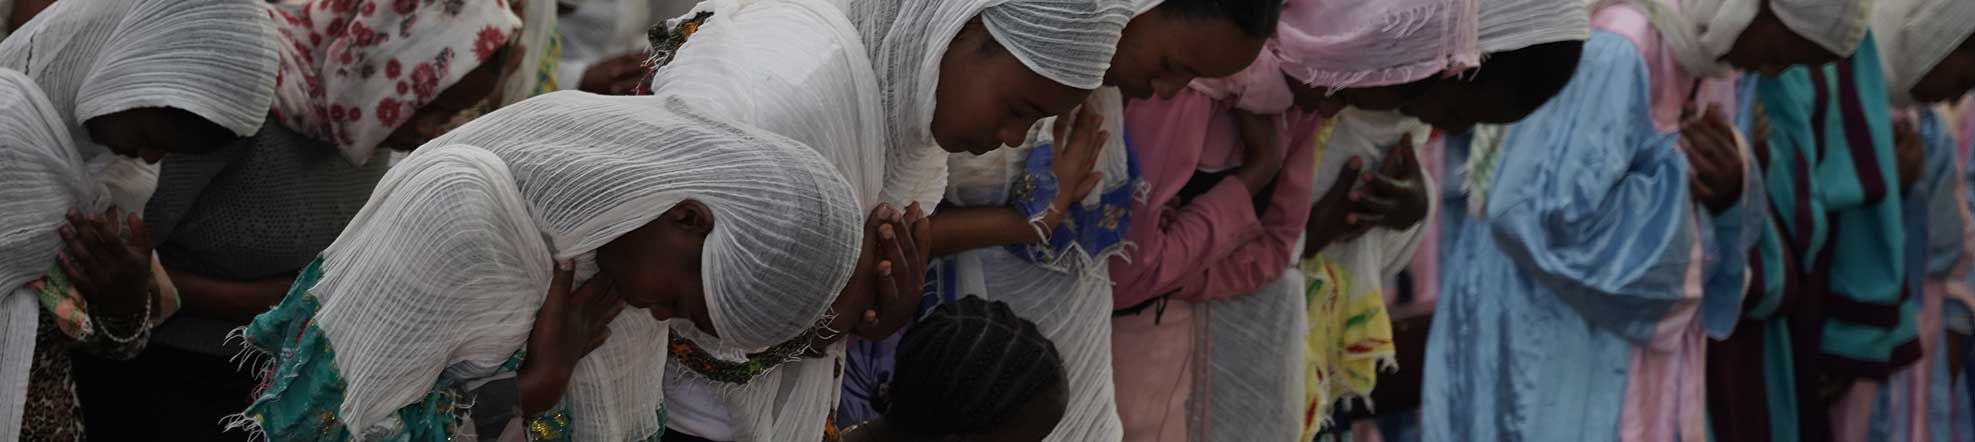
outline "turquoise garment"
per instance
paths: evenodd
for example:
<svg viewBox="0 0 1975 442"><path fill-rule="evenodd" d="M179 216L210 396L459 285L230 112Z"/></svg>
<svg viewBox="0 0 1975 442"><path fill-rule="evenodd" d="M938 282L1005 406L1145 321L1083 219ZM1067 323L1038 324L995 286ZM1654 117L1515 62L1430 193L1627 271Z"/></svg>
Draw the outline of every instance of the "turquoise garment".
<svg viewBox="0 0 1975 442"><path fill-rule="evenodd" d="M1464 221L1448 261L1426 355L1422 404L1423 441L1617 441L1621 408L1634 348L1647 341L1681 296L1696 235L1688 187L1688 168L1675 144L1676 135L1659 133L1650 119L1649 78L1641 51L1624 36L1597 30L1587 42L1575 76L1559 95L1526 119L1507 130L1485 202L1485 218Z"/></svg>
<svg viewBox="0 0 1975 442"><path fill-rule="evenodd" d="M1828 66L1792 68L1776 76L1755 78L1754 105L1760 105L1770 122L1762 170L1771 218L1757 243L1745 320L1727 342L1710 345L1710 402L1737 403L1739 407L1711 409L1713 432L1743 435L1765 433L1771 441L1783 442L1825 436L1833 430L1830 406L1817 392L1835 390L1857 379L1883 379L1919 356L1915 304L1907 302L1907 247L1897 183L1886 97L1876 47L1869 35L1858 51L1846 60Z"/></svg>
<svg viewBox="0 0 1975 442"><path fill-rule="evenodd" d="M1765 174L1782 244L1794 250L1806 275L1817 279L1808 281L1809 292L1820 297L1822 327L1816 339L1817 366L1840 379L1883 377L1918 356L1913 306L1903 302L1906 256L1886 96L1876 48L1869 34L1858 52L1844 62L1816 69L1797 67L1760 83L1758 94L1770 117L1770 162Z"/></svg>
<svg viewBox="0 0 1975 442"><path fill-rule="evenodd" d="M309 291L322 277L322 258L317 258L299 274L283 302L271 311L258 316L245 330L244 336L254 349L275 357L270 373L264 373L264 387L257 395L257 400L243 413L268 439L283 441L346 441L354 438L338 420L337 412L344 398L344 383L334 364L335 351L321 330L311 323L320 303ZM466 389L467 380L442 375L422 400L398 410L401 427L391 433L367 435L369 440L398 441L448 441L464 421L472 401L472 391ZM570 437L566 405L558 405L555 410L526 422L529 439L535 441L567 441ZM517 371L525 354L518 350L499 370L505 374ZM663 429L646 440L657 441Z"/></svg>

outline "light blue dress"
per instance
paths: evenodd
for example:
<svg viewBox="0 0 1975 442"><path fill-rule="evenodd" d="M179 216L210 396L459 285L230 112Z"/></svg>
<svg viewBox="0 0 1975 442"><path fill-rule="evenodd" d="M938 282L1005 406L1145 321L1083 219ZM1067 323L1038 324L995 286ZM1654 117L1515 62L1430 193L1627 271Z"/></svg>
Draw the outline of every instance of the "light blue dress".
<svg viewBox="0 0 1975 442"><path fill-rule="evenodd" d="M1587 42L1575 76L1557 97L1509 130L1501 142L1486 194L1484 217L1459 222L1441 283L1443 289L1429 341L1422 401L1423 440L1431 441L1617 441L1621 411L1633 349L1651 339L1657 325L1681 299L1693 244L1701 234L1693 227L1687 165L1675 145L1676 135L1658 133L1650 117L1650 84L1642 51L1621 35L1598 31Z"/></svg>

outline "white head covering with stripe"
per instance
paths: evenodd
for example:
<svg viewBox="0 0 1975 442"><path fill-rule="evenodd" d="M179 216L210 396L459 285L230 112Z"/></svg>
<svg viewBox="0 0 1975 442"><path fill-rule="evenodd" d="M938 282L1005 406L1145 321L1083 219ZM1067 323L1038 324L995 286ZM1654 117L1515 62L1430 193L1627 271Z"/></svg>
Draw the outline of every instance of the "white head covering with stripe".
<svg viewBox="0 0 1975 442"><path fill-rule="evenodd" d="M1975 33L1975 1L1955 0L1879 0L1872 17L1875 36L1892 101L1900 106L1914 102L1911 89L1937 65Z"/></svg>
<svg viewBox="0 0 1975 442"><path fill-rule="evenodd" d="M1871 0L1767 0L1772 11L1787 27L1824 48L1841 56L1848 56L1857 50L1870 28ZM1716 0L1732 2L1748 0Z"/></svg>
<svg viewBox="0 0 1975 442"><path fill-rule="evenodd" d="M1584 0L1479 0L1477 37L1480 50L1484 54L1520 49L1541 44L1569 41L1580 41L1588 39L1590 34L1590 12Z"/></svg>
<svg viewBox="0 0 1975 442"><path fill-rule="evenodd" d="M890 158L886 170L887 183L920 183L911 187L886 186L886 200L935 201L944 190L946 153L936 147L931 131L941 63L952 40L965 25L978 17L994 40L1034 72L1057 83L1079 89L1093 90L1101 86L1123 29L1139 9L1149 9L1148 2L1125 0L975 0L941 1L843 0L845 13L858 28L880 86L889 121Z"/></svg>

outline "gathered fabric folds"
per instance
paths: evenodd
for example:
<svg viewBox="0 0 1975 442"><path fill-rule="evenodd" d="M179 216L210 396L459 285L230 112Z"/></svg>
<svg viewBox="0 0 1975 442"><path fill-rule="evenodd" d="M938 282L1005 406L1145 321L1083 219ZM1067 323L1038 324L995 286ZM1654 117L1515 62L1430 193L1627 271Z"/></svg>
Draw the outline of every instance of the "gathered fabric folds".
<svg viewBox="0 0 1975 442"><path fill-rule="evenodd" d="M854 209L849 188L820 157L785 138L708 118L675 97L631 98L559 93L525 101L476 120L435 141L392 170L341 238L324 253L323 278L310 291L322 304L313 324L327 337L348 390L337 414L354 435L388 434L401 426L393 412L418 400L441 374L468 381L493 375L525 342L556 260L586 258L598 247L649 222L683 200L699 201L712 211L716 227L705 239L700 272L719 345L746 349L789 340L809 331L850 275L863 218ZM612 322L612 339L577 365L565 399L577 440L637 440L658 432L667 327L645 314L629 311Z"/></svg>
<svg viewBox="0 0 1975 442"><path fill-rule="evenodd" d="M954 36L970 21L978 18L993 38L1032 71L1055 82L1078 89L1091 90L1100 87L1125 24L1135 15L1143 0L982 0L942 1L836 0L856 27L880 89L883 108L887 110L887 144L890 148L886 169L885 200L935 201L945 189L945 152L937 148L930 129L940 74L940 64Z"/></svg>
<svg viewBox="0 0 1975 442"><path fill-rule="evenodd" d="M92 141L82 123L88 119L135 108L166 107L186 110L244 137L258 131L272 100L275 59L271 33L258 6L223 0L108 0L57 3L42 11L35 20L0 42L0 122L0 186L0 274L0 332L0 434L19 434L39 307L35 296L22 285L47 270L60 246L56 231L66 210L100 211L113 204L128 210L141 210L155 183L156 168L110 154L108 149Z"/></svg>
<svg viewBox="0 0 1975 442"><path fill-rule="evenodd" d="M183 109L244 137L258 132L272 102L275 66L274 39L259 7L226 0L108 0L54 4L40 13L34 21L0 42L0 67L19 71L34 81L53 104L92 175L109 187L112 202L127 210L141 210L156 185L157 166L108 154L108 149L92 140L82 123L88 119L130 109L153 107Z"/></svg>
<svg viewBox="0 0 1975 442"><path fill-rule="evenodd" d="M0 68L0 118L0 190L0 234L0 332L7 333L0 337L0 435L19 435L29 379L29 370L36 344L36 328L41 308L38 297L24 285L46 272L62 245L56 230L65 223L63 216L67 209L92 210L109 205L108 193L90 178L57 110L29 78L13 70Z"/></svg>
<svg viewBox="0 0 1975 442"><path fill-rule="evenodd" d="M868 210L880 203L938 205L946 190L947 154L937 147L930 131L940 60L961 27L978 16L998 41L1037 74L1075 88L1097 88L1133 6L1124 0L1003 0L947 2L897 2L873 0L844 0L827 2L714 0L701 4L688 14L714 13L654 77L652 89L659 95L675 94L712 113L796 140L823 154L852 185L856 207ZM842 388L836 365L844 352L840 343L822 351L825 357L786 361L744 383L714 385L736 440L767 440L793 434L819 434ZM715 358L736 363L751 349L707 349ZM675 327L674 332L705 348L707 342L691 330ZM682 372L676 382L718 382Z"/></svg>

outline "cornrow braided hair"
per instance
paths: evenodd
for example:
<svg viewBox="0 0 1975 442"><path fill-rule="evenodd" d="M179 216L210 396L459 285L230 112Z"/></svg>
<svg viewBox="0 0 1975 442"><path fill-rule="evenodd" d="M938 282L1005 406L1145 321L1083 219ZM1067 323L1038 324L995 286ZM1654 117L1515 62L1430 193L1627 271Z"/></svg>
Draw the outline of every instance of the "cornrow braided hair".
<svg viewBox="0 0 1975 442"><path fill-rule="evenodd" d="M1065 380L1061 358L1054 344L1042 335L1034 324L1017 316L1006 303L969 296L940 306L906 332L899 345L889 407L884 418L898 432L919 436L986 433L1009 423L1031 399Z"/></svg>

